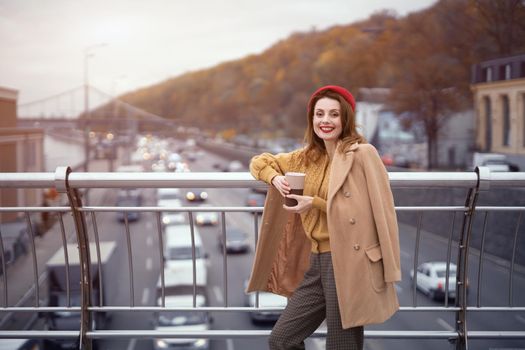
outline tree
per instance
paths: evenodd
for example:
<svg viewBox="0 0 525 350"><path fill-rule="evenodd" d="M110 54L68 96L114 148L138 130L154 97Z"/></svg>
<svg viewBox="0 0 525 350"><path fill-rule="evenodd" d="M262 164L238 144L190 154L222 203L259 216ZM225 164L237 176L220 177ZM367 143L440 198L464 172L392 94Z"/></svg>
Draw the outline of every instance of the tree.
<svg viewBox="0 0 525 350"><path fill-rule="evenodd" d="M471 0L476 11L476 16L484 33L491 38L496 45L500 56L512 54L524 49L525 47L525 6L523 0Z"/></svg>
<svg viewBox="0 0 525 350"><path fill-rule="evenodd" d="M392 43L391 56L395 59L392 63L397 62L396 69L397 78L391 89L389 100L390 104L397 113L404 113L404 125L420 124L425 132L427 140L427 154L429 170L437 166L438 135L448 117L449 118L452 112L461 108L464 98L456 86L457 82L464 76L464 67L447 52L446 37L443 36L440 23L432 13L428 12L409 17L404 25L399 31Z"/></svg>

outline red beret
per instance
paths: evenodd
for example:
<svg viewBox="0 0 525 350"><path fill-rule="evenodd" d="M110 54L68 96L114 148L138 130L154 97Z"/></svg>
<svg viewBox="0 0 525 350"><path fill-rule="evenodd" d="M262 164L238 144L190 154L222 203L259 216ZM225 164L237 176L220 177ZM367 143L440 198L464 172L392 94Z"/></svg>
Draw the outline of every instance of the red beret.
<svg viewBox="0 0 525 350"><path fill-rule="evenodd" d="M309 110L310 109L312 101L317 95L323 91L328 90L335 92L342 96L350 105L353 111L355 112L355 100L352 94L346 89L340 86L334 85L328 85L320 88L314 92L310 98L308 105Z"/></svg>

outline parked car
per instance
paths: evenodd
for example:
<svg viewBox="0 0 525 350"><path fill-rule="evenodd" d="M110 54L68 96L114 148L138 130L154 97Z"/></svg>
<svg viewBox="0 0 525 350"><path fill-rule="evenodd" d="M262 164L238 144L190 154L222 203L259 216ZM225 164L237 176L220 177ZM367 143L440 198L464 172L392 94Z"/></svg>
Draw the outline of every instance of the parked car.
<svg viewBox="0 0 525 350"><path fill-rule="evenodd" d="M218 243L222 252L224 249L224 245L226 246L226 253L244 253L248 251L249 247L248 234L241 230L237 228L233 227L226 227L226 244L224 244L224 239L221 231L218 232Z"/></svg>
<svg viewBox="0 0 525 350"><path fill-rule="evenodd" d="M419 265L417 269L417 281L416 288L424 293L434 300L442 300L445 296L447 262L426 262ZM457 268L454 263L450 263L449 274L448 297L454 299L456 295L456 278ZM410 275L413 280L414 277L414 271L411 270Z"/></svg>
<svg viewBox="0 0 525 350"><path fill-rule="evenodd" d="M487 153L475 152L473 155L473 169L477 166L481 166L488 167L490 171L495 172L515 172L520 171L519 167L508 160L507 156L503 154L491 153Z"/></svg>
<svg viewBox="0 0 525 350"><path fill-rule="evenodd" d="M196 201L205 201L208 197L208 192L202 189L191 189L187 191L185 196L187 200L191 202Z"/></svg>
<svg viewBox="0 0 525 350"><path fill-rule="evenodd" d="M207 212L197 212L195 217L195 221L197 225L201 226L212 225L217 225L219 221L218 213L216 212L211 212L205 211ZM210 207L208 206L202 206L205 207Z"/></svg>
<svg viewBox="0 0 525 350"><path fill-rule="evenodd" d="M279 295L267 292L259 292L259 307L264 308L285 308L287 304L287 298ZM281 310L271 311L258 310L256 311L250 312L250 316L253 323L264 322L276 322L279 318L282 312ZM256 292L246 293L245 305L251 307L256 307ZM245 281L245 290L247 287L248 281Z"/></svg>
<svg viewBox="0 0 525 350"><path fill-rule="evenodd" d="M519 167L516 165L511 163L506 160L502 160L492 159L493 160L488 160L483 163L482 166L488 167L492 172L515 172L519 171Z"/></svg>

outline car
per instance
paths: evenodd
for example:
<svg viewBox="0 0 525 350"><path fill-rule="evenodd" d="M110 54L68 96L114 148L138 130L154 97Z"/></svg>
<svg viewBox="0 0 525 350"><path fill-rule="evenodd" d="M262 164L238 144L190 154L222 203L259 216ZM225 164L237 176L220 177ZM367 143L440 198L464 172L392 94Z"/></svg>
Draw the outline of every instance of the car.
<svg viewBox="0 0 525 350"><path fill-rule="evenodd" d="M157 200L178 199L182 198L181 197L180 189L178 188L158 188L157 191Z"/></svg>
<svg viewBox="0 0 525 350"><path fill-rule="evenodd" d="M218 213L216 212L207 211L205 212L197 212L195 216L195 223L200 226L213 225L217 225L219 221ZM209 206L202 206L205 207L211 207Z"/></svg>
<svg viewBox="0 0 525 350"><path fill-rule="evenodd" d="M442 300L445 298L446 276L447 262L436 261L434 262L427 262L420 264L417 268L417 281L416 288L434 300ZM456 295L456 278L457 268L454 263L450 263L449 274L448 297L454 299ZM411 270L410 275L412 280L414 277L414 271Z"/></svg>
<svg viewBox="0 0 525 350"><path fill-rule="evenodd" d="M488 167L490 171L495 172L515 172L519 171L519 167L505 160L493 159L485 161L481 166Z"/></svg>
<svg viewBox="0 0 525 350"><path fill-rule="evenodd" d="M225 171L230 172L239 172L243 171L244 167L241 162L237 160L234 160L230 162L225 170Z"/></svg>
<svg viewBox="0 0 525 350"><path fill-rule="evenodd" d="M192 244L191 229L189 224L171 225L165 227L164 232L164 251L165 271L171 275L171 285L193 285L193 249ZM196 286L205 286L207 279L207 262L208 256L204 251L202 240L198 228L194 226L194 244L196 276Z"/></svg>
<svg viewBox="0 0 525 350"><path fill-rule="evenodd" d="M253 207L264 207L266 196L262 194L258 193L249 193L246 199L246 206Z"/></svg>
<svg viewBox="0 0 525 350"><path fill-rule="evenodd" d="M259 307L264 308L276 308L283 309L286 307L288 299L282 296L268 292L259 292ZM260 310L250 312L250 317L253 323L266 322L276 322L279 318L283 310L270 311ZM256 295L255 291L250 293L246 293L245 305L249 307L256 307ZM245 281L245 290L247 287L249 281Z"/></svg>
<svg viewBox="0 0 525 350"><path fill-rule="evenodd" d="M189 310L187 311L178 311L154 312L153 326L155 330L163 332L175 333L189 331L206 331L210 330L212 320L208 313L209 312ZM193 307L193 292L192 287L188 286L170 286L169 281L165 281L165 307L170 308L189 308ZM193 349L209 349L209 340L204 338L158 338L153 340L153 345L154 349L182 349L186 350ZM207 302L204 288L198 288L195 299L198 308L207 306ZM160 277L157 286L157 306L162 306L162 297L161 282Z"/></svg>
<svg viewBox="0 0 525 350"><path fill-rule="evenodd" d="M163 211L161 215L161 220L163 225L183 224L187 222L187 217L186 213L181 212L167 211ZM174 198L176 199L160 199L156 202L158 207L166 207L170 208L177 207L175 208L182 207L182 203L180 199ZM162 197L165 198L167 197Z"/></svg>
<svg viewBox="0 0 525 350"><path fill-rule="evenodd" d="M116 206L121 207L141 207L141 197L133 196L127 196L125 197L118 197L117 199ZM128 221L135 221L139 220L140 216L140 211L117 211L117 219L121 222L125 222L125 217L127 216Z"/></svg>
<svg viewBox="0 0 525 350"><path fill-rule="evenodd" d="M39 339L0 339L0 349L5 350L37 350L42 349L49 348L51 347L45 347L43 342Z"/></svg>
<svg viewBox="0 0 525 350"><path fill-rule="evenodd" d="M226 227L226 253L243 253L248 252L249 248L248 234L241 230L237 228L233 227ZM218 244L221 251L224 251L224 240L223 236L222 231L218 231Z"/></svg>
<svg viewBox="0 0 525 350"><path fill-rule="evenodd" d="M187 191L185 196L187 201L193 202L194 201L205 201L208 197L208 195L207 191L200 189L191 189Z"/></svg>
<svg viewBox="0 0 525 350"><path fill-rule="evenodd" d="M136 188L131 188L127 189L121 189L119 190L117 198L123 199L125 198L132 197L136 197L141 203L143 198L141 190Z"/></svg>
<svg viewBox="0 0 525 350"><path fill-rule="evenodd" d="M505 154L490 153L486 153L474 152L473 157L473 164L472 171L478 166L488 167L490 171L495 172L516 172L521 171L517 165L510 162Z"/></svg>
<svg viewBox="0 0 525 350"><path fill-rule="evenodd" d="M0 230L4 252L5 263L6 267L12 264L19 256L27 254L29 250L29 236L27 233L27 222L23 219L20 218L13 221L0 223ZM3 270L2 264L0 264L0 274L3 273L2 268Z"/></svg>

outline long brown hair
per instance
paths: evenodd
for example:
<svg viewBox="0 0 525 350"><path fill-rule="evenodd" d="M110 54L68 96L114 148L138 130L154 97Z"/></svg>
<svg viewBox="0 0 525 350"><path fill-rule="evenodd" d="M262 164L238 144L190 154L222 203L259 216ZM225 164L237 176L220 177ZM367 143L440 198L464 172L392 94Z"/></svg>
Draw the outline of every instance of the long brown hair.
<svg viewBox="0 0 525 350"><path fill-rule="evenodd" d="M355 113L350 104L339 94L330 90L324 90L312 97L307 113L307 126L304 137L305 149L304 153L306 162L318 160L317 159L326 152L324 141L315 134L313 126L313 119L315 106L318 100L326 97L338 101L341 107L341 115L342 131L339 137L342 144L338 147L339 151L343 153L355 142L366 143L366 139L358 132L355 117Z"/></svg>

